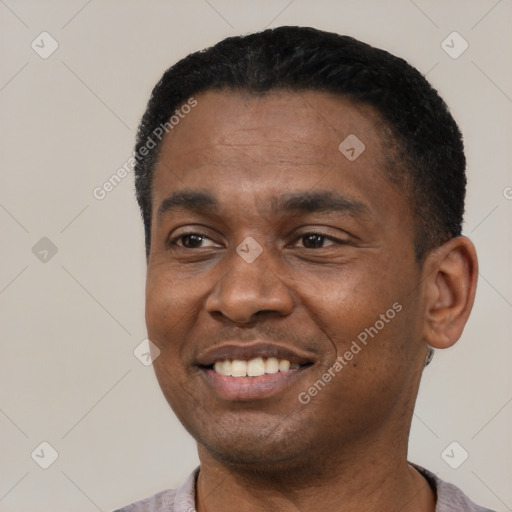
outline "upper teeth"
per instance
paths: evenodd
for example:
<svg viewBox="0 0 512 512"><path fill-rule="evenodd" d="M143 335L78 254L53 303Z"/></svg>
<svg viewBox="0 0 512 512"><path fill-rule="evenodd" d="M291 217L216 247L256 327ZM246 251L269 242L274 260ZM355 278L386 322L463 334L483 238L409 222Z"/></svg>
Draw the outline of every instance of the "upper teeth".
<svg viewBox="0 0 512 512"><path fill-rule="evenodd" d="M298 368L299 364L291 364L290 361L283 359L279 359L272 357L265 359L258 357L247 361L245 360L229 360L219 361L214 364L214 371L222 375L237 377L254 377L264 375L265 373L270 374L276 373L279 371L283 372L292 369Z"/></svg>

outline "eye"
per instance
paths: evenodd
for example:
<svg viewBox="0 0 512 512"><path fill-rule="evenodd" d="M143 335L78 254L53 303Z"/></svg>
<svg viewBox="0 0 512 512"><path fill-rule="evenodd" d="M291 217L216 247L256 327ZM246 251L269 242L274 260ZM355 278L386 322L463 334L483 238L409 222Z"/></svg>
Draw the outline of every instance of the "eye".
<svg viewBox="0 0 512 512"><path fill-rule="evenodd" d="M215 242L205 235L200 233L186 233L181 235L170 240L170 245L175 245L182 248L191 249L219 246Z"/></svg>
<svg viewBox="0 0 512 512"><path fill-rule="evenodd" d="M307 233L300 236L297 240L302 242L303 247L310 249L316 249L323 248L327 246L334 245L336 242L341 243L342 242L331 237L318 233ZM327 244L326 246L326 242L330 242Z"/></svg>

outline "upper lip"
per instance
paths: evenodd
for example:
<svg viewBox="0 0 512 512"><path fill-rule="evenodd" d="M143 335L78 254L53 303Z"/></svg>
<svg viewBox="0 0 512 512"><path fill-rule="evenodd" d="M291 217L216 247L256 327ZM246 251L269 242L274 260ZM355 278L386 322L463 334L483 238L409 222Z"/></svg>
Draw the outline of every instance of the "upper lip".
<svg viewBox="0 0 512 512"><path fill-rule="evenodd" d="M254 342L241 344L234 342L226 343L222 345L210 348L200 354L197 360L197 365L206 367L211 366L217 361L230 360L250 360L258 357L267 358L273 357L279 359L284 359L296 364L304 365L302 364L314 363L314 359L312 355L299 350L295 348L290 348L273 343L267 342L258 341Z"/></svg>

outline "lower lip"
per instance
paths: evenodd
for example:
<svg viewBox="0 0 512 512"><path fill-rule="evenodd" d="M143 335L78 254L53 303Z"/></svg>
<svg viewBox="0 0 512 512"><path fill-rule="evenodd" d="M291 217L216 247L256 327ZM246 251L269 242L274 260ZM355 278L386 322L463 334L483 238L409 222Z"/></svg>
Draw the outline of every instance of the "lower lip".
<svg viewBox="0 0 512 512"><path fill-rule="evenodd" d="M299 377L307 367L301 367L301 368L254 377L239 377L225 376L218 373L211 369L202 369L202 372L207 382L220 398L231 401L245 401L263 399L270 397L278 393L287 387Z"/></svg>

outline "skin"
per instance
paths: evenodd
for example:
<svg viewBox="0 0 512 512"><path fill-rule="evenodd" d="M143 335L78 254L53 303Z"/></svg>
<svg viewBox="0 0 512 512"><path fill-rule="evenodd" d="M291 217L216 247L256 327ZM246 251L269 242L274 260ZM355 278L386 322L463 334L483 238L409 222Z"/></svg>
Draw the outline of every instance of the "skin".
<svg viewBox="0 0 512 512"><path fill-rule="evenodd" d="M288 511L338 510L349 511L434 511L436 497L424 478L407 463L407 446L411 420L428 344L436 348L450 347L460 336L471 309L476 288L477 260L472 242L460 236L431 251L421 265L414 257L414 228L412 211L404 193L387 179L385 153L379 134L380 118L373 109L327 93L274 91L262 96L227 91L207 92L196 97L198 104L165 139L154 174L151 248L147 269L146 316L149 337L161 352L154 364L157 379L170 406L197 442L201 464L195 506L199 512L283 510ZM225 400L210 387L196 363L202 352L232 339L242 344L258 338L291 347L311 356L313 364L278 393L261 400ZM275 210L276 198L292 193L316 192L338 193L364 205L357 211L316 212ZM396 302L403 307L308 404L300 404L297 396L312 386L348 350L358 334L374 324ZM160 204L175 192L200 189L213 195L219 204L212 210L182 207L159 214ZM337 146L351 133L365 143L365 151L354 161L347 160ZM242 259L235 249L250 235L264 250L252 264ZM303 237L316 232L321 238Z"/></svg>

